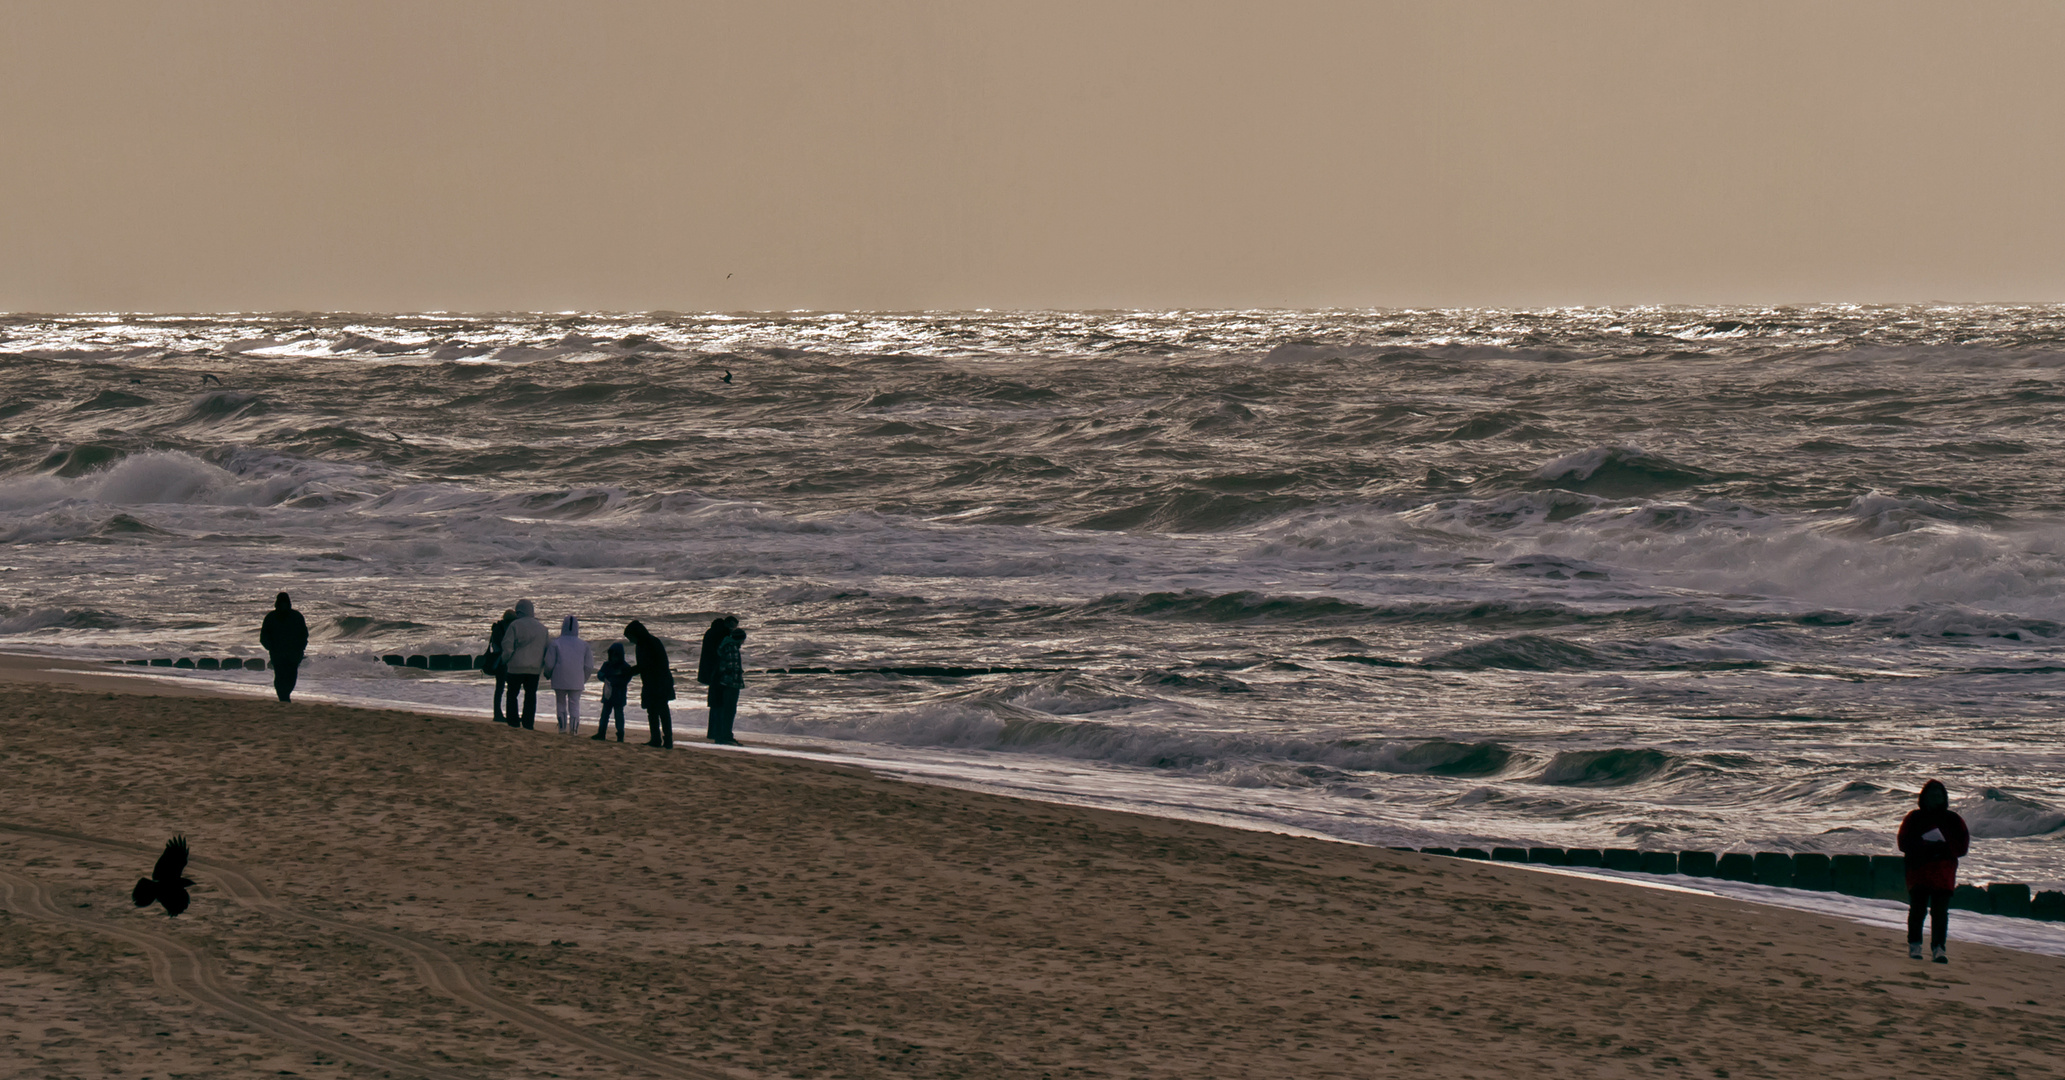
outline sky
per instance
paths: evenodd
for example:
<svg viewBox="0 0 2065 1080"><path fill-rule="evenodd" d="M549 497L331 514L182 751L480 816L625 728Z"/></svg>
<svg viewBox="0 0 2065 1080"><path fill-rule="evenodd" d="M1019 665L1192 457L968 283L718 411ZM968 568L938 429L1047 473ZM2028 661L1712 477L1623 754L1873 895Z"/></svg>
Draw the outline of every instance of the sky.
<svg viewBox="0 0 2065 1080"><path fill-rule="evenodd" d="M1578 304L2065 301L2065 4L1885 0L1261 2L746 0L737 3L489 0L0 0L0 311L953 309L1537 306Z"/></svg>

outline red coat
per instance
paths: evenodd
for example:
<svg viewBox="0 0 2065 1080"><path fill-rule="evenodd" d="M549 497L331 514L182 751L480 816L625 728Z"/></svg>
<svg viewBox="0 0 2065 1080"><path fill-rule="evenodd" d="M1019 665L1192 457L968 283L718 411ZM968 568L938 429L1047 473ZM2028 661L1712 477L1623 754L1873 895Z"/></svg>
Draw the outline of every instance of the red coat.
<svg viewBox="0 0 2065 1080"><path fill-rule="evenodd" d="M1905 878L1910 891L1951 891L1955 889L1957 860L1969 852L1970 836L1967 826L1959 815L1947 809L1938 810L1918 808L1907 815L1898 832L1898 846L1905 855ZM1943 841L1924 841L1922 835L1932 830L1941 830Z"/></svg>

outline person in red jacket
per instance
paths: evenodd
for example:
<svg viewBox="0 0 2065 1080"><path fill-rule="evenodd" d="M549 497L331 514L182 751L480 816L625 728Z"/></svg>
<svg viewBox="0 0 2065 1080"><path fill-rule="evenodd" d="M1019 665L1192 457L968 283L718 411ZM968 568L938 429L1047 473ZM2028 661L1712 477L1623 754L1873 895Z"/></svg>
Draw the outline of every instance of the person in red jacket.
<svg viewBox="0 0 2065 1080"><path fill-rule="evenodd" d="M1946 787L1933 778L1922 787L1916 809L1908 813L1899 828L1897 842L1905 857L1905 874L1911 902L1908 923L1909 956L1922 960L1922 930L1925 913L1932 916L1931 951L1936 963L1948 963L1946 947L1948 903L1956 887L1957 860L1969 852L1970 833L1962 817L1951 811Z"/></svg>

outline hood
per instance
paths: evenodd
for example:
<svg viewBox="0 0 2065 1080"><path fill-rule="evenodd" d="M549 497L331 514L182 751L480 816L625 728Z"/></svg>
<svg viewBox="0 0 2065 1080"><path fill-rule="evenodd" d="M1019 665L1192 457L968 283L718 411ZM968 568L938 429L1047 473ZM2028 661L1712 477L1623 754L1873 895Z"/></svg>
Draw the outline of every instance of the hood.
<svg viewBox="0 0 2065 1080"><path fill-rule="evenodd" d="M620 642L610 643L607 649L607 655L610 659L622 662L624 659L624 645Z"/></svg>
<svg viewBox="0 0 2065 1080"><path fill-rule="evenodd" d="M1918 798L1918 807L1925 809L1943 810L1948 808L1949 801L1946 786L1939 781L1933 779L1924 784Z"/></svg>
<svg viewBox="0 0 2065 1080"><path fill-rule="evenodd" d="M291 603L289 594L286 592L281 592L276 595L275 605L275 609L280 611L291 610Z"/></svg>
<svg viewBox="0 0 2065 1080"><path fill-rule="evenodd" d="M734 628L730 633L729 638L732 642L743 643L747 637L747 632L741 628Z"/></svg>
<svg viewBox="0 0 2065 1080"><path fill-rule="evenodd" d="M569 615L563 618L560 630L561 636L578 638L579 625L576 617Z"/></svg>
<svg viewBox="0 0 2065 1080"><path fill-rule="evenodd" d="M531 601L524 599L517 602L513 610L518 618L531 618L535 616L535 607Z"/></svg>

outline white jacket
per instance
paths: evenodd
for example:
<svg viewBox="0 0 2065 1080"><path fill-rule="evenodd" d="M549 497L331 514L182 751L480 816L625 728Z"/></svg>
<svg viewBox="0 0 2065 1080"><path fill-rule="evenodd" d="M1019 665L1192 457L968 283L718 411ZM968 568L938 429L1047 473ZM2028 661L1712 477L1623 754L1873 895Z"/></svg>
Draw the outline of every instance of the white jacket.
<svg viewBox="0 0 2065 1080"><path fill-rule="evenodd" d="M581 690L597 668L592 649L588 642L578 636L578 623L574 616L568 616L563 620L561 634L550 642L544 657L544 672L550 676L551 687L555 690Z"/></svg>

